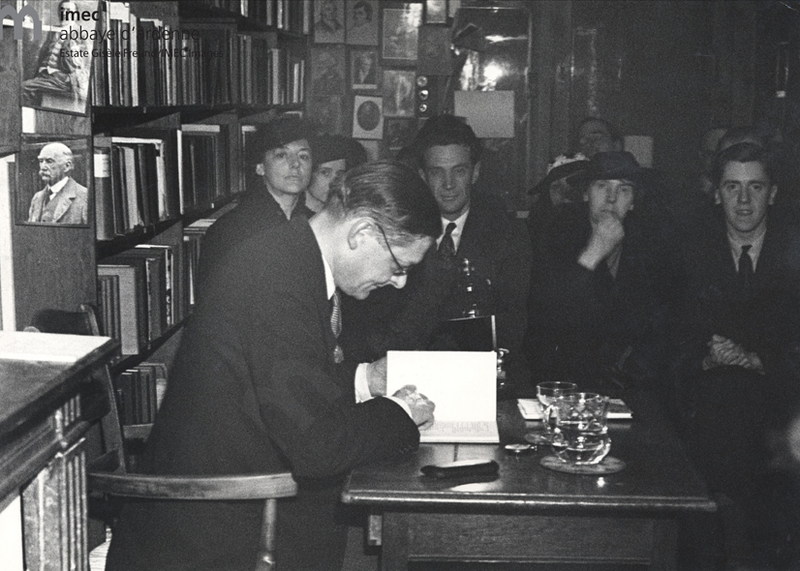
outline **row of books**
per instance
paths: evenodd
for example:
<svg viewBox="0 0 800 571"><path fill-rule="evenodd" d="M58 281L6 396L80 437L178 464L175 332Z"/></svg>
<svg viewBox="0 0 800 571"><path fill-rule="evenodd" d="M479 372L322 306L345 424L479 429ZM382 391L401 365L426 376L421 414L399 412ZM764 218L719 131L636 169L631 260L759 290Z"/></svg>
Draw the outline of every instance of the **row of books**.
<svg viewBox="0 0 800 571"><path fill-rule="evenodd" d="M184 248L180 224L164 232L149 242L102 259L98 264L98 298L101 332L120 341L122 356L136 355L140 353L182 321L189 312L186 281L188 273L183 252Z"/></svg>
<svg viewBox="0 0 800 571"><path fill-rule="evenodd" d="M165 364L144 362L136 366L122 371L114 380L114 384L121 424L128 425L152 424L162 401L167 382L167 373Z"/></svg>
<svg viewBox="0 0 800 571"><path fill-rule="evenodd" d="M311 30L313 11L312 0L196 0L196 3L211 8L219 9L242 16L267 26L296 33L309 34Z"/></svg>
<svg viewBox="0 0 800 571"><path fill-rule="evenodd" d="M94 184L97 240L109 240L178 216L210 208L219 200L239 192L238 175L242 167L229 161L240 161L238 142L232 149L233 139L242 136L237 133L239 126L226 124L185 124L179 129L138 129L135 136L110 136L98 135L94 137Z"/></svg>
<svg viewBox="0 0 800 571"><path fill-rule="evenodd" d="M232 19L208 20L184 20L179 23L137 16L127 3L109 2L100 25L103 38L99 52L102 56L93 59L93 105L98 106L161 106L184 105L251 104L273 105L302 102L304 80L303 47L290 42L278 47L276 32L262 31L240 31Z"/></svg>

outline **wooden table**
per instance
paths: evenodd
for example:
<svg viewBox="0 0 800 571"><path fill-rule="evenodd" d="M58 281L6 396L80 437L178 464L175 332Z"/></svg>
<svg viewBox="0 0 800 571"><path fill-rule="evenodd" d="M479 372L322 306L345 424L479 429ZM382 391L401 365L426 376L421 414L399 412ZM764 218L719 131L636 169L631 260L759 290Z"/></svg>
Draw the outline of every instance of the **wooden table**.
<svg viewBox="0 0 800 571"><path fill-rule="evenodd" d="M22 521L0 532L0 569L22 569L22 563L15 560L23 542L20 532L24 533L25 568L32 571L88 570L88 552L86 542L86 490L84 436L92 421L109 411L106 393L98 377L117 350L118 344L107 337L100 337L12 332L0 332L0 467L0 511L21 500ZM15 552L7 560L3 552Z"/></svg>
<svg viewBox="0 0 800 571"><path fill-rule="evenodd" d="M676 438L660 423L636 419L632 422L613 422L611 455L627 463L623 472L601 477L560 473L540 466L539 461L549 450L513 456L497 445L422 444L417 454L403 460L358 468L350 475L341 497L344 503L368 508L371 513L368 534L370 543L382 546L381 569L396 571L407 570L409 561L435 561L636 564L662 569L676 569L678 516L689 511L714 511L716 507L705 486L681 450ZM499 478L492 482L472 483L430 480L420 475L421 465L474 458L495 459L500 465ZM502 441L519 441L526 428L513 401L498 403Z"/></svg>

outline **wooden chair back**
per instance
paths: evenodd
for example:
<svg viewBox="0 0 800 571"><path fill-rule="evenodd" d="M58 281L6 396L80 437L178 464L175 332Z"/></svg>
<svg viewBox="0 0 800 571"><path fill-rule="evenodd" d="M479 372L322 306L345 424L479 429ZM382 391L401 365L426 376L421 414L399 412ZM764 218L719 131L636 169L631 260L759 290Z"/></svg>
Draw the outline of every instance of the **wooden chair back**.
<svg viewBox="0 0 800 571"><path fill-rule="evenodd" d="M88 491L115 497L131 497L158 500L172 500L201 501L264 500L259 554L254 564L255 571L274 571L276 567L275 556L275 546L277 511L277 499L297 495L297 485L290 473L207 476L177 475L157 475L129 473L125 462L124 439L110 370L106 367L102 384L108 403L108 411L100 420L102 431L104 454L90 463L88 469ZM44 332L54 332L99 335L96 316L92 307L85 304L79 312L51 310L39 314L33 321L31 328Z"/></svg>

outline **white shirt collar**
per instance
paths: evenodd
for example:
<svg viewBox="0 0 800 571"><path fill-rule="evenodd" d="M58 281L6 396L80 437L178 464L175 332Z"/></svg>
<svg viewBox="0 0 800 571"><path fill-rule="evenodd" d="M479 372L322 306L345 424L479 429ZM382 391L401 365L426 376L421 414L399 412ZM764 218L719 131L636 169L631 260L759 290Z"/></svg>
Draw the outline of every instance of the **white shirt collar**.
<svg viewBox="0 0 800 571"><path fill-rule="evenodd" d="M741 256L742 246L749 245L751 246L748 253L753 263L753 268L755 271L763 245L766 233L766 229L759 236L751 240L743 240L736 236L729 233L727 236L737 273L739 269L739 257Z"/></svg>
<svg viewBox="0 0 800 571"><path fill-rule="evenodd" d="M456 225L451 235L455 247L457 251L460 244L460 240L467 217L469 213L469 208L464 213L455 220L449 220L442 217L443 230L446 230L448 224L454 222ZM437 240L437 248L444 236L444 232Z"/></svg>
<svg viewBox="0 0 800 571"><path fill-rule="evenodd" d="M62 190L62 189L67 183L69 179L69 177L64 177L64 178L57 182L57 183L50 185L50 193L55 194Z"/></svg>
<svg viewBox="0 0 800 571"><path fill-rule="evenodd" d="M326 259L322 255L322 259L324 267L326 285L327 295L327 299L331 299L333 296L336 289L336 286L333 275L332 270Z"/></svg>

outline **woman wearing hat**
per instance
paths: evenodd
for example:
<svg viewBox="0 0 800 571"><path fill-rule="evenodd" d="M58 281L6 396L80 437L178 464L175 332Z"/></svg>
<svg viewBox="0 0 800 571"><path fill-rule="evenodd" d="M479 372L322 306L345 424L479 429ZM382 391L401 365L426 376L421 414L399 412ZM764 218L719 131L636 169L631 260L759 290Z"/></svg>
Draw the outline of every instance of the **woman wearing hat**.
<svg viewBox="0 0 800 571"><path fill-rule="evenodd" d="M649 224L635 215L634 206L640 193L644 170L629 152L614 151L596 154L576 177L585 202L562 207L541 239L538 259L534 268L526 349L535 381L561 379L574 381L582 388L614 393L626 386L656 383L664 365L667 297L665 285L671 280L664 270L678 266L669 260L669 253L648 230Z"/></svg>

